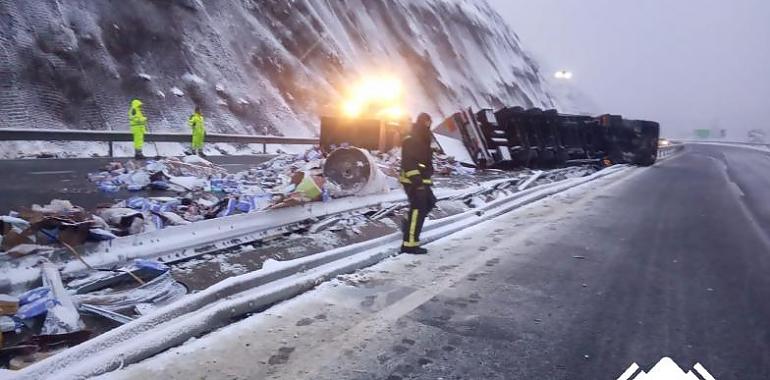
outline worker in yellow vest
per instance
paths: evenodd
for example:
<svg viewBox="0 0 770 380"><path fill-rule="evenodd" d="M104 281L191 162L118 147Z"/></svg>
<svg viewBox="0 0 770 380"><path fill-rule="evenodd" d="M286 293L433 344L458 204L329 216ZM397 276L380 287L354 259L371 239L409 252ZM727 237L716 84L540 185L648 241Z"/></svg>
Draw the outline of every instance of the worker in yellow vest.
<svg viewBox="0 0 770 380"><path fill-rule="evenodd" d="M192 154L197 154L203 156L203 149L205 133L204 120L200 110L200 107L196 106L193 114L189 117L188 123L192 130Z"/></svg>
<svg viewBox="0 0 770 380"><path fill-rule="evenodd" d="M142 159L146 157L142 153L144 142L144 135L146 131L147 118L143 115L141 107L143 103L137 99L132 99L129 115L129 119L135 153L135 159Z"/></svg>

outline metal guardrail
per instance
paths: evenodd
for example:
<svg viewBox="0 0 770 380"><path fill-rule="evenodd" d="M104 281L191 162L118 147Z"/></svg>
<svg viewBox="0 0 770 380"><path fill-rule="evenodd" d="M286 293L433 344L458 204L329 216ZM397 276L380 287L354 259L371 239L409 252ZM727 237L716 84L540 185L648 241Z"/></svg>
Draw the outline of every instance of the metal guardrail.
<svg viewBox="0 0 770 380"><path fill-rule="evenodd" d="M184 298L155 312L140 317L125 328L114 329L17 372L19 379L36 379L54 376L67 377L74 373L86 377L99 376L119 366L133 364L183 343L193 337L203 335L231 321L302 293L329 279L372 265L392 255L398 246L400 232L387 235L293 260L285 261L283 265L262 269L226 279L206 289ZM423 230L425 243L438 240L520 207L600 178L624 172L630 166L616 165L585 177L573 178L532 188L497 199L478 208L427 223ZM165 239L148 239L154 245ZM232 230L222 225L225 234ZM260 221L265 222L265 215L259 215ZM93 357L93 360L83 361L83 357ZM112 250L111 257L118 257ZM245 240L234 239L242 244ZM150 337L164 337L155 340Z"/></svg>
<svg viewBox="0 0 770 380"><path fill-rule="evenodd" d="M770 146L770 144L766 143L752 142L739 141L719 140L713 139L715 140L696 140L680 139L671 140L672 143L700 143L709 144L707 143L724 144L744 145L753 146Z"/></svg>
<svg viewBox="0 0 770 380"><path fill-rule="evenodd" d="M674 143L664 146L659 146L658 149L657 158L660 159L668 157L679 151L684 148L684 145L680 143Z"/></svg>
<svg viewBox="0 0 770 380"><path fill-rule="evenodd" d="M0 141L82 141L105 142L109 143L109 152L112 157L112 142L128 142L133 141L133 135L128 131L103 131L81 130L39 129L0 129ZM262 144L265 154L267 144L276 144L315 145L319 144L319 138L306 138L260 135L249 135L206 133L206 142L215 143L235 143L248 144L253 143ZM145 133L145 142L168 142L187 143L191 141L191 134L185 133Z"/></svg>

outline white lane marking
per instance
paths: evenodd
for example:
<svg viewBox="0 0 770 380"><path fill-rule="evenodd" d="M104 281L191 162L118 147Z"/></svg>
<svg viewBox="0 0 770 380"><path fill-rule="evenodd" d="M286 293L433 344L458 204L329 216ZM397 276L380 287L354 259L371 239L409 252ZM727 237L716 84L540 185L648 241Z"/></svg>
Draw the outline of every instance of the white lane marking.
<svg viewBox="0 0 770 380"><path fill-rule="evenodd" d="M28 174L33 175L47 175L66 174L71 174L76 172L71 170L66 170L64 171L41 171L31 172Z"/></svg>
<svg viewBox="0 0 770 380"><path fill-rule="evenodd" d="M617 380L627 380L631 378L631 376L635 374L639 369L639 368L638 364L634 362L620 377L619 376Z"/></svg>
<svg viewBox="0 0 770 380"><path fill-rule="evenodd" d="M699 362L694 365L694 368L698 374L706 380L716 380Z"/></svg>

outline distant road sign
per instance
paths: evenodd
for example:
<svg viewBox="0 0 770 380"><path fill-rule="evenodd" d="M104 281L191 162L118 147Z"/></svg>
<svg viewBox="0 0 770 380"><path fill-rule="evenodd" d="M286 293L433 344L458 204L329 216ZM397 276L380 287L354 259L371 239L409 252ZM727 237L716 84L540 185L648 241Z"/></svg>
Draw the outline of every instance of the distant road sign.
<svg viewBox="0 0 770 380"><path fill-rule="evenodd" d="M695 129L694 132L696 138L699 139L707 139L711 137L711 130L709 129Z"/></svg>

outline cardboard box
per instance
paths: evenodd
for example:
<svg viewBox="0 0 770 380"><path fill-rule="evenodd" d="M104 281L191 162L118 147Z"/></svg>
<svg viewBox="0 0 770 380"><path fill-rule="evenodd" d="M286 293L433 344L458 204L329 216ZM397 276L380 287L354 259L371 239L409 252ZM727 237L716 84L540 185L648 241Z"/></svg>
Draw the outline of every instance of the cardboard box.
<svg viewBox="0 0 770 380"><path fill-rule="evenodd" d="M0 315L14 315L18 310L19 299L15 297L8 295L4 294L0 294Z"/></svg>

